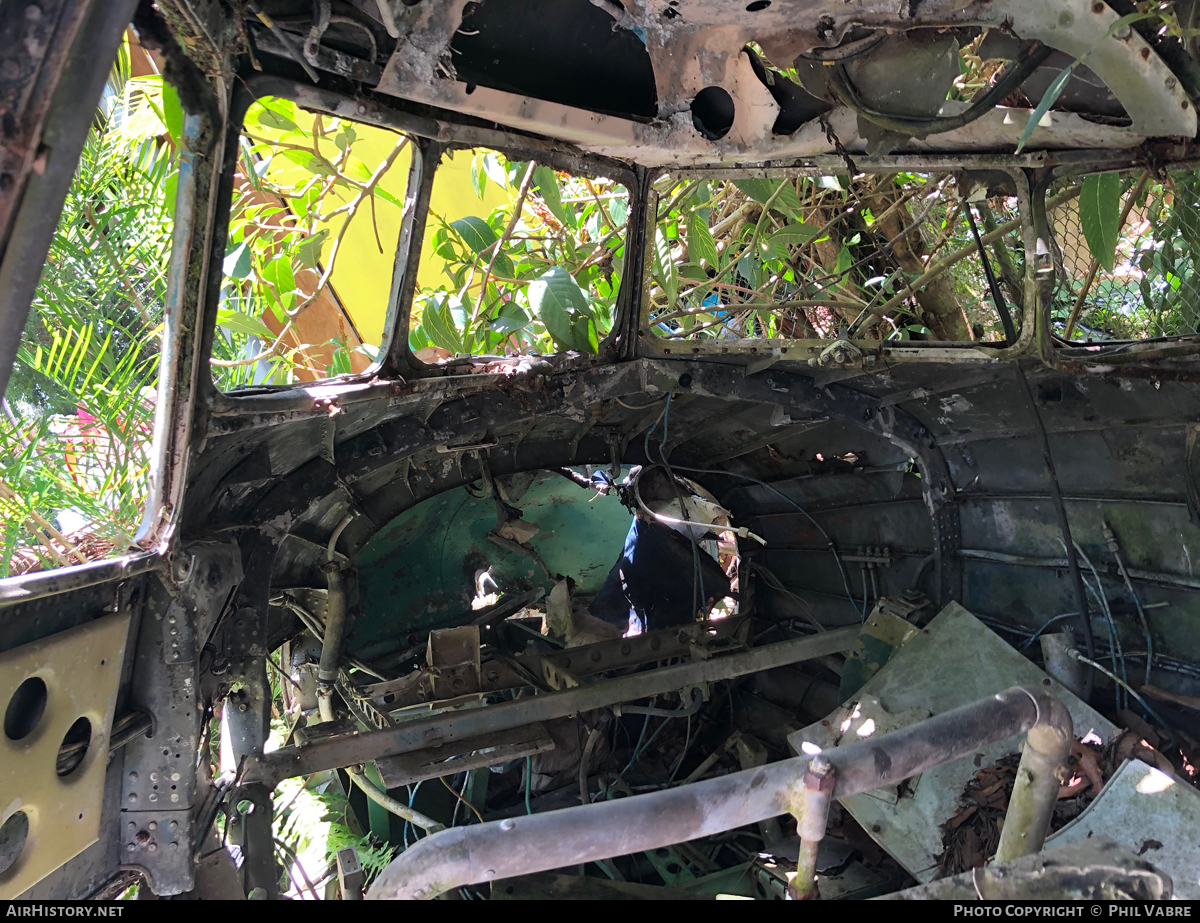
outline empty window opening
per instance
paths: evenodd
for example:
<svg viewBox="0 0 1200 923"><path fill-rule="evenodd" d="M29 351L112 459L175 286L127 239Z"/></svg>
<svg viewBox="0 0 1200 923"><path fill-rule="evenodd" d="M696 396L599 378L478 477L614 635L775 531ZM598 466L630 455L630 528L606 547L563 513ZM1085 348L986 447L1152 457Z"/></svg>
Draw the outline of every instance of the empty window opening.
<svg viewBox="0 0 1200 923"><path fill-rule="evenodd" d="M1018 202L1002 175L967 175L968 190L951 174L904 172L887 174L825 175L811 173L783 178L737 177L662 177L656 184L658 210L643 331L666 346L675 341L702 342L711 346L731 345L729 341L765 339L903 341L1001 342L1005 337L1002 321L966 212L968 208L980 232L1004 305L1019 328L1024 301L1024 258Z"/></svg>
<svg viewBox="0 0 1200 923"><path fill-rule="evenodd" d="M1200 331L1197 303L1200 298L1200 178L1195 171L1156 176L1140 169L1063 179L1050 188L1045 201L1053 239L1051 245L1057 280L1051 305L1052 329L1061 339L1075 343L1094 344L1193 335Z"/></svg>
<svg viewBox="0 0 1200 923"><path fill-rule="evenodd" d="M286 385L364 372L376 361L384 342L394 264L414 147L405 135L305 110L285 98L264 98L251 105L244 120L223 270L224 276L211 361L214 380L224 391L264 385Z"/></svg>
<svg viewBox="0 0 1200 923"><path fill-rule="evenodd" d="M446 152L435 176L411 315L409 341L416 357L426 362L445 362L456 356L494 356L565 353L594 354L612 327L625 257L624 240L629 204L627 188L609 179L571 174L537 162L511 160L496 151L477 149Z"/></svg>

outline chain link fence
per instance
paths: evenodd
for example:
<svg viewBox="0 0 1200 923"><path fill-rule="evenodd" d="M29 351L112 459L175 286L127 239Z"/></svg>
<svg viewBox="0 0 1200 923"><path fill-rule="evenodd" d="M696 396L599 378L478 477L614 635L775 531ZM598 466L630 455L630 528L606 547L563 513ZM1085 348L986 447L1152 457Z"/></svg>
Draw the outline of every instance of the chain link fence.
<svg viewBox="0 0 1200 923"><path fill-rule="evenodd" d="M1107 192L1100 178L1062 180L1048 192L1048 206L1060 199L1061 204L1047 208L1057 280L1051 305L1052 328L1061 339L1073 342L1127 341L1191 335L1200 333L1200 279L1197 262L1200 257L1200 178L1193 172L1156 177L1139 168L1107 175ZM1109 199L1097 209L1094 199ZM1089 222L1093 230L1089 236L1083 229ZM1107 218L1093 213L1107 211Z"/></svg>

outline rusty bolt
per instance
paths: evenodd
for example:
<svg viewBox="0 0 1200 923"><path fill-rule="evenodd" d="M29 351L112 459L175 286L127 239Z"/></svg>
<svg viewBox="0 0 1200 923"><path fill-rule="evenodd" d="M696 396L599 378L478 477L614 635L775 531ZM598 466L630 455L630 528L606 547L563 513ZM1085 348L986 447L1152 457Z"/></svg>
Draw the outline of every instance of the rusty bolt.
<svg viewBox="0 0 1200 923"><path fill-rule="evenodd" d="M827 792L832 791L836 783L836 778L831 764L827 758L821 755L817 755L811 760L803 778L803 786L812 791Z"/></svg>

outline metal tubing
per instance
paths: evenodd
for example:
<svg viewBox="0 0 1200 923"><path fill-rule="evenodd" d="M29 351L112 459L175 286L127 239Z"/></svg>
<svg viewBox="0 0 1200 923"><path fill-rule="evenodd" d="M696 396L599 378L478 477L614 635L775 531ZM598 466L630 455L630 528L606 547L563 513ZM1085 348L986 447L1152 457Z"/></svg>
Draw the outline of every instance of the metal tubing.
<svg viewBox="0 0 1200 923"><path fill-rule="evenodd" d="M788 889L788 898L798 900L816 899L819 895L816 877L817 860L820 841L824 838L837 775L825 754L816 754L811 760L804 774L797 805L793 812L797 822L797 832L801 840L797 863L797 872Z"/></svg>
<svg viewBox="0 0 1200 923"><path fill-rule="evenodd" d="M391 813L431 833L445 829L445 825L404 804L386 793L367 778L360 767L349 767L346 772L367 797Z"/></svg>
<svg viewBox="0 0 1200 923"><path fill-rule="evenodd" d="M341 534L353 519L353 514L347 513L332 532L327 547L325 570L327 574L327 597L325 629L318 670L318 708L322 722L334 721L333 695L338 676L341 658L341 650L346 626L347 604L347 589L341 570L343 565L335 560L335 549Z"/></svg>
<svg viewBox="0 0 1200 923"><path fill-rule="evenodd" d="M1063 766L1071 746L1073 736L1069 722L1066 731L1059 727L1034 727L1027 736L995 858L998 863L1039 852L1045 841L1054 807L1063 781Z"/></svg>
<svg viewBox="0 0 1200 923"><path fill-rule="evenodd" d="M558 868L666 846L711 835L787 813L797 802L801 780L812 759L806 755L693 784L611 801L448 830L426 838L404 852L382 872L367 899L428 899L460 886ZM824 752L837 776L832 797L844 797L895 783L1035 727L1051 727L1068 740L1072 733L1071 718L1062 702L1040 691L1018 687L891 733Z"/></svg>
<svg viewBox="0 0 1200 923"><path fill-rule="evenodd" d="M552 693L531 696L476 709L466 709L405 722L394 728L312 742L302 748L290 747L248 758L243 778L276 784L282 779L365 762L387 756L406 753L584 711L684 689L691 685L728 679L849 650L856 641L861 626L855 625L731 654L648 671Z"/></svg>
<svg viewBox="0 0 1200 923"><path fill-rule="evenodd" d="M326 566L328 588L324 639L318 668L318 706L322 723L334 720L332 696L337 679L341 647L346 625L346 600L345 583L338 564L329 562Z"/></svg>

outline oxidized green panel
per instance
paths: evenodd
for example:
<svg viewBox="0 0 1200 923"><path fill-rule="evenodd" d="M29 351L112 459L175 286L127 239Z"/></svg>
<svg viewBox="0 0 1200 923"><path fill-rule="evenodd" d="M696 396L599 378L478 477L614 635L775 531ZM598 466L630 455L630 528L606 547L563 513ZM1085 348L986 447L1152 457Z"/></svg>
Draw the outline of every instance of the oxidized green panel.
<svg viewBox="0 0 1200 923"><path fill-rule="evenodd" d="M359 554L359 595L365 615L354 623L353 651L394 635L450 624L471 611L476 572L491 566L493 576L503 590L514 594L541 585L548 591L554 585L531 558L493 544L486 536L497 524L494 500L473 499L465 490L454 490L420 503L381 529ZM514 505L522 510L524 519L540 528L529 543L541 556L552 573L575 578L577 594L587 596L597 592L621 551L632 517L615 496L593 496L559 475L541 473Z"/></svg>

